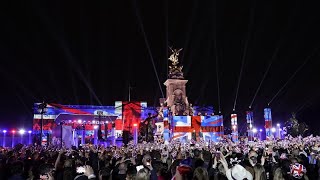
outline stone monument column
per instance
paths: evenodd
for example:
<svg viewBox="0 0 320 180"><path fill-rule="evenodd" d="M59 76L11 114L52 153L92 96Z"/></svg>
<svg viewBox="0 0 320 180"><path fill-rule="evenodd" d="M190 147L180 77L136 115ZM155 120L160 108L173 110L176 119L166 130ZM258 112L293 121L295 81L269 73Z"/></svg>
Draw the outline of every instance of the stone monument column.
<svg viewBox="0 0 320 180"><path fill-rule="evenodd" d="M164 128L163 135L165 142L168 142L170 137L172 136L170 129L172 130L170 127L171 122L170 121L170 116L188 116L194 113L192 109L191 104L189 105L187 96L186 95L186 84L189 80L185 80L182 70L183 66L179 65L178 57L180 52L183 49L174 49L170 48L171 54L169 58L168 58L171 63L169 66L169 71L168 78L164 84L166 87L166 97L165 101L161 100L160 101L161 106L159 112L160 118L163 118Z"/></svg>
<svg viewBox="0 0 320 180"><path fill-rule="evenodd" d="M181 116L182 115L189 115L189 109L190 109L188 101L186 94L186 84L189 80L185 80L183 74L182 70L183 66L178 65L179 63L178 58L179 54L182 49L174 49L170 48L171 52L169 59L171 61L171 65L169 67L169 72L167 81L163 84L166 86L166 100L165 102L167 107L170 107L170 110L173 116L177 115Z"/></svg>
<svg viewBox="0 0 320 180"><path fill-rule="evenodd" d="M188 115L189 113L189 108L188 110L189 105L186 94L186 84L188 81L189 80L175 79L167 79L167 81L163 84L166 85L166 98L167 96L166 102L168 107L170 107L173 116L174 115Z"/></svg>

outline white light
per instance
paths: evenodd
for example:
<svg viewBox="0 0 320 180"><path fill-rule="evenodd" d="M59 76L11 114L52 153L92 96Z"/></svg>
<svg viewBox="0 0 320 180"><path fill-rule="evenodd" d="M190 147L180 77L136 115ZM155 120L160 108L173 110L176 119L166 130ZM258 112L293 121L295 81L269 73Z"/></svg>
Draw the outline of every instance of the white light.
<svg viewBox="0 0 320 180"><path fill-rule="evenodd" d="M252 131L254 132L252 133L254 133L258 132L257 131L256 127L255 129L254 127Z"/></svg>
<svg viewBox="0 0 320 180"><path fill-rule="evenodd" d="M19 133L22 135L26 132L24 131L26 130L22 129L18 131L20 132Z"/></svg>
<svg viewBox="0 0 320 180"><path fill-rule="evenodd" d="M94 129L98 129L98 125L96 125L95 124Z"/></svg>
<svg viewBox="0 0 320 180"><path fill-rule="evenodd" d="M280 127L280 124L278 122L277 127Z"/></svg>
<svg viewBox="0 0 320 180"><path fill-rule="evenodd" d="M28 133L31 134L33 132L29 130Z"/></svg>
<svg viewBox="0 0 320 180"><path fill-rule="evenodd" d="M260 132L262 132L262 129L260 129Z"/></svg>
<svg viewBox="0 0 320 180"><path fill-rule="evenodd" d="M252 128L252 124L249 125L250 129Z"/></svg>
<svg viewBox="0 0 320 180"><path fill-rule="evenodd" d="M236 129L236 125L235 126L234 124L233 129Z"/></svg>
<svg viewBox="0 0 320 180"><path fill-rule="evenodd" d="M7 131L8 130L3 130L3 133L6 133Z"/></svg>
<svg viewBox="0 0 320 180"><path fill-rule="evenodd" d="M80 120L79 118L78 123L81 124L82 122L81 118Z"/></svg>
<svg viewBox="0 0 320 180"><path fill-rule="evenodd" d="M95 124L95 120L93 120L92 123Z"/></svg>
<svg viewBox="0 0 320 180"><path fill-rule="evenodd" d="M108 124L110 122L106 121L104 122Z"/></svg>
<svg viewBox="0 0 320 180"><path fill-rule="evenodd" d="M273 133L277 130L273 127L271 130Z"/></svg>

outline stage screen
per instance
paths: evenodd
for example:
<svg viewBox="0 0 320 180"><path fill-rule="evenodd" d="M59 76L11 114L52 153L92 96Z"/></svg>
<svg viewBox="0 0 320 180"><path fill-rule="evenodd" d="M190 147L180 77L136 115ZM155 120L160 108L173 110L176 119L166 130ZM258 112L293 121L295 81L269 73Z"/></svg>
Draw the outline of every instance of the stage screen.
<svg viewBox="0 0 320 180"><path fill-rule="evenodd" d="M219 142L219 138L223 136L223 132L203 132L203 137L204 141L208 141Z"/></svg>
<svg viewBox="0 0 320 180"><path fill-rule="evenodd" d="M173 126L176 127L185 127L189 126L190 128L191 124L191 116L173 116Z"/></svg>
<svg viewBox="0 0 320 180"><path fill-rule="evenodd" d="M176 140L178 140L179 138L180 142L186 142L190 140L191 140L191 132L174 132L173 134L173 138L171 139Z"/></svg>
<svg viewBox="0 0 320 180"><path fill-rule="evenodd" d="M214 116L201 116L201 126L223 126L223 116L216 115Z"/></svg>

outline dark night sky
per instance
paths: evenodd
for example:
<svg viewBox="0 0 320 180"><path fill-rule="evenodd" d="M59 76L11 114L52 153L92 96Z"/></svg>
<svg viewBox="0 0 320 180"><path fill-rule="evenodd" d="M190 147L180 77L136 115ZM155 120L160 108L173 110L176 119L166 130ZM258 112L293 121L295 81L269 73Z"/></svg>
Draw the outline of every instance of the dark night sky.
<svg viewBox="0 0 320 180"><path fill-rule="evenodd" d="M88 2L47 1L1 4L0 67L0 80L2 84L0 96L0 128L9 127L29 127L32 119L32 104L43 100L64 104L76 104L113 105L115 100L127 100L129 83L132 87L132 100L147 101L149 105L157 105L161 94L148 49L149 46L162 89L165 93L163 82L166 80L168 47L184 48L180 56L180 60L184 66L185 78L189 80L187 90L189 101L196 105L213 105L218 111L217 79L216 68L219 72L221 108L227 122L233 109L242 61L243 67L236 107L240 122L244 122L244 112L249 106L269 64L272 63L253 104L255 119L258 124L263 124L263 109L271 99L275 97L270 105L273 111L274 122L283 122L290 117L291 112L296 111L299 121L305 121L312 126L314 131L319 131L318 113L320 109L320 88L319 84L320 70L319 52L317 48L320 44L320 15L317 6L306 1L140 1L131 0L115 2L107 1L103 3L94 1ZM275 96L282 86L285 87ZM218 58L218 69L215 63ZM291 81L284 85L292 77Z"/></svg>

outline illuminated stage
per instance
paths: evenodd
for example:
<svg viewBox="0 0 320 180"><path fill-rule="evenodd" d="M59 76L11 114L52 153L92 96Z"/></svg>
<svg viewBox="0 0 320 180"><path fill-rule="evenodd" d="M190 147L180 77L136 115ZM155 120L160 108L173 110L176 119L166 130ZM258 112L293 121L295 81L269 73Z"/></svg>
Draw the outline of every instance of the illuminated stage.
<svg viewBox="0 0 320 180"><path fill-rule="evenodd" d="M197 140L213 141L215 142L219 141L219 137L223 136L224 132L222 115L214 115L214 110L212 106L202 107L193 106L188 100L186 93L186 85L188 81L183 78L182 66L178 66L178 55L181 50L175 50L171 49L172 53L169 59L171 62L168 78L164 84L166 87L166 99L160 99L160 107L148 107L146 102L128 102L116 101L114 106L94 106L72 105L65 105L50 103L47 106L47 111L41 114L39 103L34 105L34 113L33 131L39 133L42 118L44 121L42 143L45 142L50 136L62 139L67 146L88 143L94 144L103 143L115 144L117 138L122 137L123 142L128 142L131 133L134 140L137 144L139 134L143 133L148 142L148 137L156 135L161 136L166 141L177 139L183 141L187 141L192 139ZM141 122L147 119L149 113L153 115L151 132L150 129L150 121L148 121L148 128L141 128L139 126L144 127ZM146 132L141 131L145 129Z"/></svg>
<svg viewBox="0 0 320 180"><path fill-rule="evenodd" d="M112 141L114 143L117 139L121 139L124 131L131 132L133 131L133 124L139 123L147 117L148 113L156 114L156 108L148 107L146 102L128 102L116 101L114 106L99 106L77 105L63 105L51 103L47 104L47 111L43 114L42 118L44 122L42 142L46 142L48 138L50 139L61 139L61 132L64 140L68 144L76 145L86 143L91 143L96 144L99 142L108 142ZM34 111L33 130L35 134L40 134L41 126L41 114L39 114L39 102L34 105ZM79 144L76 139L81 142Z"/></svg>

